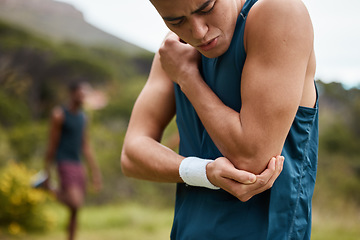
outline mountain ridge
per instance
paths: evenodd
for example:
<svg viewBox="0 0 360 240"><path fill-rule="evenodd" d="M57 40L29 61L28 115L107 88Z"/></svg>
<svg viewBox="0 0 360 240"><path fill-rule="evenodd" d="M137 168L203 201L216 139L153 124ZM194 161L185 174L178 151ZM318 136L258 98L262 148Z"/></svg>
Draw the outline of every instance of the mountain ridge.
<svg viewBox="0 0 360 240"><path fill-rule="evenodd" d="M50 0L0 0L0 19L7 22L32 31L40 35L51 38L53 41L60 42L72 42L83 45L90 46L104 46L117 49L128 54L140 54L148 51L142 48L110 34L92 25L86 21L82 12L77 9L73 6L67 3Z"/></svg>

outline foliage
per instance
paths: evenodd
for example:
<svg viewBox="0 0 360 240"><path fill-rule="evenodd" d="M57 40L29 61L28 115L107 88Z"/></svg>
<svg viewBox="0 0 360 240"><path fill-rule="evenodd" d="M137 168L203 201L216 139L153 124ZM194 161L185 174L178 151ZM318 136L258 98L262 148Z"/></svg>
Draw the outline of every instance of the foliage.
<svg viewBox="0 0 360 240"><path fill-rule="evenodd" d="M18 125L8 130L8 138L11 145L12 149L16 149L16 154L15 158L19 161L23 163L28 162L36 158L42 158L44 155L44 148L46 147L47 129L48 125L41 122L38 123L36 122L32 122L25 125Z"/></svg>
<svg viewBox="0 0 360 240"><path fill-rule="evenodd" d="M318 173L314 196L314 204L319 207L324 208L323 211L329 211L330 208L332 212L340 214L345 212L346 206L351 208L350 212L359 207L360 207L360 163L357 158L346 157L340 154L321 154L319 160Z"/></svg>
<svg viewBox="0 0 360 240"><path fill-rule="evenodd" d="M314 202L319 206L325 206L333 211L341 211L344 209L342 205L344 203L360 207L360 163L359 159L360 151L360 134L358 133L360 118L360 89L355 88L347 90L339 83L332 83L326 84L320 81L317 82L320 94L320 109L319 126L320 130L319 137L319 160L317 181L315 189Z"/></svg>
<svg viewBox="0 0 360 240"><path fill-rule="evenodd" d="M47 117L52 107L60 102L65 101L65 89L67 84L75 77L80 77L85 79L92 84L96 86L110 85L115 82L128 82L133 79L138 77L138 72L144 72L148 70L151 63L150 54L140 54L133 56L128 55L118 50L98 47L93 48L81 46L71 43L55 43L49 40L35 36L31 33L0 21L0 83L6 87L0 94L0 116L6 116L3 121L8 124L17 124L16 113L22 113L23 105L27 106L24 112L30 113L32 118L37 119ZM7 114L9 109L6 98L18 99L19 103L15 105L20 108L14 108Z"/></svg>
<svg viewBox="0 0 360 240"><path fill-rule="evenodd" d="M44 231L52 228L54 224L55 219L52 213L44 209L44 203L47 201L48 197L46 193L40 190L32 188L30 184L33 172L26 168L25 165L13 163L9 163L5 168L1 169L0 176L1 181L0 184L0 228L1 228L13 235L21 234L27 231Z"/></svg>
<svg viewBox="0 0 360 240"><path fill-rule="evenodd" d="M28 108L25 103L15 96L11 96L11 95L0 90L0 123L6 126L28 122L30 119L31 114ZM18 107L14 108L14 106L15 105Z"/></svg>
<svg viewBox="0 0 360 240"><path fill-rule="evenodd" d="M130 117L133 107L138 95L141 91L145 83L145 77L141 76L130 79L126 84L122 83L115 83L111 85L112 87L108 89L109 103L104 109L100 110L97 114L97 119L103 122L112 119L116 119L116 121L123 120L128 121Z"/></svg>
<svg viewBox="0 0 360 240"><path fill-rule="evenodd" d="M320 81L317 82L320 94L320 108L322 115L323 119L322 123L326 128L328 123L333 123L334 121L338 121L342 124L344 124L343 129L347 129L352 133L352 137L358 140L360 139L360 127L359 123L360 115L360 88L355 87L347 90L339 83L334 82L326 84Z"/></svg>
<svg viewBox="0 0 360 240"><path fill-rule="evenodd" d="M5 159L12 159L16 156L13 155L15 154L9 142L8 137L8 136L5 130L0 126L0 170L4 165L5 167L6 162Z"/></svg>
<svg viewBox="0 0 360 240"><path fill-rule="evenodd" d="M107 127L99 124L92 124L89 135L91 144L94 151L95 158L101 170L104 184L101 194L93 195L88 195L88 202L96 203L99 204L118 200L124 196L125 192L121 190L126 187L126 180L124 183L124 178L121 173L120 162L120 158L121 148L124 136L123 126L116 123L118 122L107 122Z"/></svg>
<svg viewBox="0 0 360 240"><path fill-rule="evenodd" d="M335 120L325 128L323 130L321 133L321 139L320 143L321 145L322 151L325 151L330 154L335 153L342 153L346 156L359 156L360 152L360 139L351 128L348 127L341 118Z"/></svg>

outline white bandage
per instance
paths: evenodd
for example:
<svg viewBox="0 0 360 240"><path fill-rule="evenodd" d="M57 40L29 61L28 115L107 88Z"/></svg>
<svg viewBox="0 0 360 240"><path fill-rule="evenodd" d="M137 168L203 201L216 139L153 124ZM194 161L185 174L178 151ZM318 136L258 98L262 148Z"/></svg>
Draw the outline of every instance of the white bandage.
<svg viewBox="0 0 360 240"><path fill-rule="evenodd" d="M220 188L214 185L208 180L206 172L206 167L208 163L215 161L213 160L203 159L195 157L186 157L181 163L179 168L179 172L180 176L185 183L192 186L205 187L211 189L220 189Z"/></svg>

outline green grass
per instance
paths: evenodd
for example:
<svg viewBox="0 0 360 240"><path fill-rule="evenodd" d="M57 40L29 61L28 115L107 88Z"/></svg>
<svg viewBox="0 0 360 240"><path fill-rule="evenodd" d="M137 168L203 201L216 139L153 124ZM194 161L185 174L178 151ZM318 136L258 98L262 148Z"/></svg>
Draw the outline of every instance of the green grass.
<svg viewBox="0 0 360 240"><path fill-rule="evenodd" d="M342 212L338 209L335 211L329 211L322 210L321 212L315 210L313 214L312 240L360 240L360 210L353 208L352 210L344 208Z"/></svg>
<svg viewBox="0 0 360 240"><path fill-rule="evenodd" d="M140 240L164 240L169 239L173 215L173 210L169 208L149 207L138 204L130 203L124 204L85 207L81 210L79 218L79 228L77 236L77 240L100 240L104 239L109 240ZM51 231L41 234L29 234L15 237L3 236L0 234L0 240L16 240L20 239L33 240L62 240L66 239L65 231L68 214L66 209L58 204L51 205L57 216L58 222L56 227Z"/></svg>
<svg viewBox="0 0 360 240"><path fill-rule="evenodd" d="M110 240L162 240L169 239L173 215L173 209L148 206L132 203L109 205L100 206L84 207L80 214L80 219L78 236L77 240L99 240L103 239ZM360 213L353 211L352 214L336 215L328 213L324 214L314 211L313 218L313 223L312 240L356 240L360 239ZM66 239L65 228L67 217L66 208L54 203L53 208L58 218L58 224L52 231L42 234L31 234L14 237L0 237L1 240L16 240L20 239L33 240L62 240Z"/></svg>

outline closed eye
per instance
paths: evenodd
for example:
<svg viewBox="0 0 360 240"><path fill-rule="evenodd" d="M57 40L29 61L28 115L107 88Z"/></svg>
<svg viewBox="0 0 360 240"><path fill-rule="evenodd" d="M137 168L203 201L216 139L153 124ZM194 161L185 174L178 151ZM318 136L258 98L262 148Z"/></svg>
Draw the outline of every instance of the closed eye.
<svg viewBox="0 0 360 240"><path fill-rule="evenodd" d="M174 26L178 26L182 24L185 18L186 17L177 17L173 18L169 17L164 17L163 19L170 24Z"/></svg>
<svg viewBox="0 0 360 240"><path fill-rule="evenodd" d="M203 4L196 10L191 13L192 14L199 14L203 15L210 14L213 10L215 6L216 2L216 0L208 0ZM171 25L174 26L180 26L185 20L185 16L180 16L182 17L163 17L163 19Z"/></svg>
<svg viewBox="0 0 360 240"><path fill-rule="evenodd" d="M207 14L211 13L215 6L215 1L211 1L213 2L209 2L204 8L199 11L196 12L202 14Z"/></svg>

